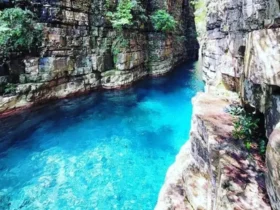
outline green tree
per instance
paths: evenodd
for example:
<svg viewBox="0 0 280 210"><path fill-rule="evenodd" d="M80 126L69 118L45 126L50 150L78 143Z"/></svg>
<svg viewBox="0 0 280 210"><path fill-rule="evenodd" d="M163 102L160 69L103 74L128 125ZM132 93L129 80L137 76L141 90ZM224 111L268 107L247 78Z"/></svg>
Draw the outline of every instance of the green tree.
<svg viewBox="0 0 280 210"><path fill-rule="evenodd" d="M164 10L158 10L152 15L151 16L151 20L154 28L159 31L166 32L170 32L175 30L176 28L177 22L174 18L173 16L172 16Z"/></svg>
<svg viewBox="0 0 280 210"><path fill-rule="evenodd" d="M113 28L119 29L120 30L124 28L125 27L131 27L132 25L136 25L140 26L143 23L147 21L147 19L146 14L145 16L146 11L142 6L140 1L136 0L121 0L119 3L115 12L110 11L106 14L110 21L111 21Z"/></svg>
<svg viewBox="0 0 280 210"><path fill-rule="evenodd" d="M18 52L25 51L30 51L36 48L41 45L42 37L42 27L35 21L35 17L33 13L28 10L24 10L20 8L11 8L0 11L0 50L4 56L4 57L8 55L8 53L16 51Z"/></svg>
<svg viewBox="0 0 280 210"><path fill-rule="evenodd" d="M118 4L117 11L115 12L109 12L107 13L107 17L109 17L113 27L117 29L121 29L125 26L129 26L132 25L132 21L133 17L131 12L133 6L131 1L129 0L123 0Z"/></svg>

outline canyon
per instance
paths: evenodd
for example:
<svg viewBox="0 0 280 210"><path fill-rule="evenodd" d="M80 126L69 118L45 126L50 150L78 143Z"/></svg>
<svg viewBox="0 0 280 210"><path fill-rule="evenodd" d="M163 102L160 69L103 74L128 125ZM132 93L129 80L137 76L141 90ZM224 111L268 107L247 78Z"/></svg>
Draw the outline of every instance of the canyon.
<svg viewBox="0 0 280 210"><path fill-rule="evenodd" d="M201 42L202 60L202 68L206 93L197 95L193 100L194 111L192 121L191 137L177 157L176 161L169 170L166 178L166 182L160 193L157 209L228 209L271 209L280 210L279 193L279 105L280 45L280 18L279 1L269 0L248 0L242 1L220 0L206 1L207 9L207 32ZM225 111L233 104L238 104L253 110L263 119L264 133L269 139L267 147L265 165L259 155L252 150L249 155L247 149L240 147L240 143L233 138L233 133L236 119Z"/></svg>
<svg viewBox="0 0 280 210"><path fill-rule="evenodd" d="M155 208L157 210L235 210L280 209L280 39L280 0L205 0L206 12L206 34L201 36L198 44L194 18L194 6L190 0L169 0L135 1L145 16L150 16L155 10L167 10L177 22L176 31L167 33L155 30L150 22L141 22L139 14L135 16L137 24L120 31L113 27L106 14L111 10L115 10L119 2L114 0L83 0L79 1L69 0L49 1L31 1L31 5L25 1L18 1L21 7L28 8L37 14L39 23L43 26L43 42L39 53L14 55L0 67L0 85L3 90L6 84L15 84L15 91L0 96L0 113L7 113L54 99L66 97L91 91L97 89L113 89L125 87L147 76L158 76L169 72L176 66L186 61L197 59L200 43L202 72L206 92L197 94L193 99L193 111L190 138L181 149L173 165L169 168ZM263 134L268 138L265 159L254 148L250 150L245 148L243 142L236 140L233 136L237 117L225 111L232 105L244 107L246 111L251 110L258 115L263 126ZM2 8L13 7L14 3L8 1L0 4ZM115 48L121 42L116 52Z"/></svg>
<svg viewBox="0 0 280 210"><path fill-rule="evenodd" d="M14 55L2 64L0 70L0 84L3 92L6 84L12 84L15 90L11 93L0 96L0 112L5 112L57 98L61 98L100 88L111 89L127 86L148 75L156 76L166 73L179 64L187 60L197 59L199 46L195 34L195 27L193 9L189 1L184 0L172 1L162 1L158 0L150 1L133 1L146 18L158 9L167 10L178 23L174 33L165 33L154 29L149 22L141 22L140 14L134 15L135 25L125 28L121 32L113 27L107 16L108 11L115 11L118 4L116 0L49 0L47 1L16 1L17 5L30 10L38 16L38 22L43 26L43 42L37 54L24 53L19 56ZM14 6L14 1L4 1L0 6L8 8Z"/></svg>

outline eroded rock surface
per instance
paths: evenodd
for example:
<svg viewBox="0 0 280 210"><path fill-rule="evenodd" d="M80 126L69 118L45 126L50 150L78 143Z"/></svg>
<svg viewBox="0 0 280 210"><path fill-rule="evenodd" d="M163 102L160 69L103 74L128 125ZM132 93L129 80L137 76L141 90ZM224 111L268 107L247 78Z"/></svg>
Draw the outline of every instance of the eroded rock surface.
<svg viewBox="0 0 280 210"><path fill-rule="evenodd" d="M207 39L203 48L203 70L207 88L208 90L212 86L223 86L230 90L236 91L239 93L244 104L252 107L264 114L265 123L265 127L267 138L271 135L267 153L267 166L269 170L267 174L267 184L272 205L275 210L280 209L280 196L277 182L280 158L275 152L278 150L277 146L274 142L277 131L274 130L280 121L280 39L280 2L277 0L239 0L235 1L231 0L206 0L208 4L207 23Z"/></svg>
<svg viewBox="0 0 280 210"><path fill-rule="evenodd" d="M268 171L266 177L267 190L271 200L272 206L275 209L280 209L280 199L279 201L280 195L280 170L279 172L280 165L280 161L279 163L280 157L280 129L279 124L276 129L273 132L270 137L269 142L267 149L267 155L266 162L268 169Z"/></svg>
<svg viewBox="0 0 280 210"><path fill-rule="evenodd" d="M221 84L231 90L240 92L244 102L249 104L257 109L265 115L267 135L268 137L280 119L279 104L273 101L278 101L280 66L280 2L275 0L243 1L220 0L218 1L208 1L207 30L207 40L203 49L203 68L204 76L207 86L217 86Z"/></svg>
<svg viewBox="0 0 280 210"><path fill-rule="evenodd" d="M194 107L190 140L184 145L177 157L175 162L168 171L165 183L160 193L156 210L238 210L254 210L258 209L269 210L271 209L266 191L264 175L265 169L264 164L257 152L253 152L252 157L247 158L249 155L242 143L232 139L231 135L233 128L233 117L224 111L226 107L235 100L231 101L223 96L218 96L207 93L199 93L193 100L193 107Z"/></svg>
<svg viewBox="0 0 280 210"><path fill-rule="evenodd" d="M136 24L131 28L124 28L121 34L113 28L106 15L108 11L115 11L119 1L111 0L38 0L36 1L0 1L0 8L13 7L13 2L20 3L22 7L29 2L26 7L38 15L38 18L44 29L44 40L40 55L25 55L11 59L0 67L0 112L22 107L54 98L64 97L98 88L117 88L129 85L147 75L157 75L166 73L178 64L189 59L197 59L198 45L195 35L193 9L189 1L181 0L174 2L167 0L155 0L151 1L141 0L134 0L142 9L147 17L160 8L169 12L178 22L176 31L171 34L155 31L150 22ZM15 90L10 94L1 94L8 83L16 84ZM138 22L141 17L135 17Z"/></svg>

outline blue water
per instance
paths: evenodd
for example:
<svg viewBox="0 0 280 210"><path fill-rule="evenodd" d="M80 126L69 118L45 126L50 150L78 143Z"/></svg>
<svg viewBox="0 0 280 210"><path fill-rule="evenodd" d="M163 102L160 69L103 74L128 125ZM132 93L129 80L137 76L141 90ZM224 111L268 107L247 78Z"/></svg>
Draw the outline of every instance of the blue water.
<svg viewBox="0 0 280 210"><path fill-rule="evenodd" d="M195 69L196 63L182 65L170 74L163 77L143 80L132 87L125 90L96 92L76 99L67 99L21 113L9 118L1 119L0 138L1 149L0 158L0 209L16 209L33 210L38 209L61 210L85 210L89 209L104 210L116 209L121 210L152 210L156 204L159 191L164 181L167 170L174 160L180 148L188 140L192 110L191 99L197 91L202 90L203 86Z"/></svg>

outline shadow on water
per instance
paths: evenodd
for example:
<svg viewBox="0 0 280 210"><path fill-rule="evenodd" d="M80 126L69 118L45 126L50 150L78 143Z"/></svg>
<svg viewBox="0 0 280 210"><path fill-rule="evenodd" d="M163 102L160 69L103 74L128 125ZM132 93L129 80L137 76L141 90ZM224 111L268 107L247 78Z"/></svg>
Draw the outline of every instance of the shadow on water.
<svg viewBox="0 0 280 210"><path fill-rule="evenodd" d="M203 90L203 86L196 69L195 63L181 65L168 75L156 78L146 78L127 89L121 90L98 91L75 98L61 100L33 108L0 120L0 209L35 209L42 204L49 209L69 209L74 206L83 209L114 209L130 210L135 209L150 210L155 206L158 194L168 168L173 161L178 151L188 138L192 111L191 98L199 91Z"/></svg>
<svg viewBox="0 0 280 210"><path fill-rule="evenodd" d="M50 122L49 129L53 132L57 131L58 132L67 128L68 125L82 121L93 113L100 113L96 116L100 116L100 120L105 119L110 116L124 114L138 103L144 100L151 91L159 91L163 94L171 94L179 89L189 87L194 93L202 90L203 86L197 66L197 63L187 63L179 66L167 75L155 78L149 78L138 82L130 88L123 90L106 90L98 91L85 95L76 98L64 99L39 106L21 112L11 116L5 117L0 120L0 151L4 151L3 150L19 141L24 141L37 130L40 128L40 124L46 121Z"/></svg>

